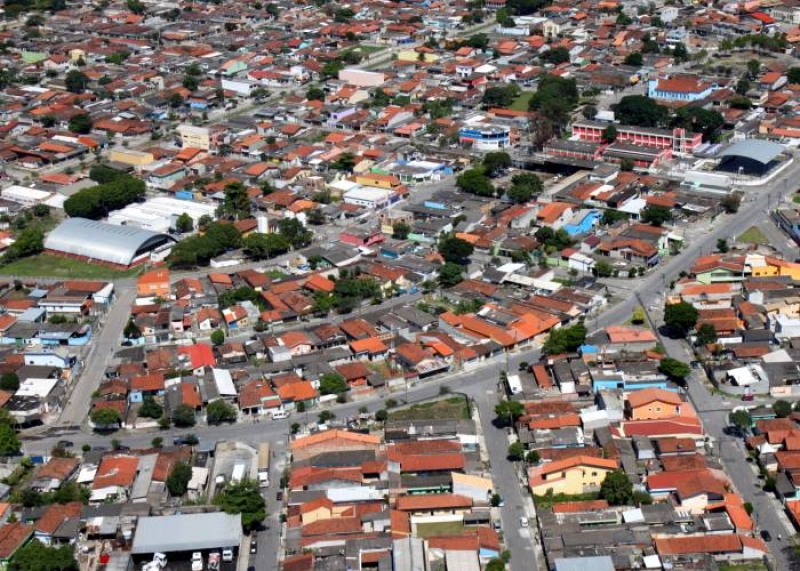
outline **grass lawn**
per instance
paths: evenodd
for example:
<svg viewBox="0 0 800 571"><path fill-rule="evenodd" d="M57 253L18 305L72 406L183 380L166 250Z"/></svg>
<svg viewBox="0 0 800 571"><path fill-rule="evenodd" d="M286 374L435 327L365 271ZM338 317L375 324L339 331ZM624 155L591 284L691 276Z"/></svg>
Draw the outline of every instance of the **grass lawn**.
<svg viewBox="0 0 800 571"><path fill-rule="evenodd" d="M530 100L533 96L535 92L531 91L523 91L514 101L509 108L515 111L528 111L528 105Z"/></svg>
<svg viewBox="0 0 800 571"><path fill-rule="evenodd" d="M555 504L574 501L578 501L597 500L599 497L599 493L586 493L582 494L549 494L536 496L535 494L533 497L534 503L537 509L549 509Z"/></svg>
<svg viewBox="0 0 800 571"><path fill-rule="evenodd" d="M360 44L357 49L361 53L367 55L383 51L388 48L381 46L376 46Z"/></svg>
<svg viewBox="0 0 800 571"><path fill-rule="evenodd" d="M753 226L737 237L738 242L754 244L768 244L769 240L757 227Z"/></svg>
<svg viewBox="0 0 800 571"><path fill-rule="evenodd" d="M457 535L464 531L464 526L462 522L458 521L453 522L425 523L417 524L417 537L424 538L440 535Z"/></svg>
<svg viewBox="0 0 800 571"><path fill-rule="evenodd" d="M141 267L126 271L117 270L105 266L92 264L82 261L45 254L33 256L18 260L7 265L0 267L0 275L67 278L108 279L124 277L136 275L143 271Z"/></svg>
<svg viewBox="0 0 800 571"><path fill-rule="evenodd" d="M800 203L800 194L796 194L792 197L792 201L795 203Z"/></svg>
<svg viewBox="0 0 800 571"><path fill-rule="evenodd" d="M760 562L750 562L748 563L732 564L719 563L718 566L719 571L768 571L768 567Z"/></svg>
<svg viewBox="0 0 800 571"><path fill-rule="evenodd" d="M465 398L461 396L456 396L448 398L417 404L407 408L391 411L388 419L397 421L443 419L463 419L465 420L470 418L470 412L468 404Z"/></svg>

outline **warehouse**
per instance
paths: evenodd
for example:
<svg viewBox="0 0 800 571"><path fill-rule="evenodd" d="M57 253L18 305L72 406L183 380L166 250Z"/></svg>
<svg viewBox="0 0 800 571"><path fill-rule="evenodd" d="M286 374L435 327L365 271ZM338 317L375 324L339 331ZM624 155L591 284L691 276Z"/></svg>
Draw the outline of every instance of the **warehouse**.
<svg viewBox="0 0 800 571"><path fill-rule="evenodd" d="M51 192L36 189L17 185L12 185L0 191L0 197L7 200L21 204L25 206L32 206L46 200L52 196Z"/></svg>
<svg viewBox="0 0 800 571"><path fill-rule="evenodd" d="M786 149L783 145L769 141L754 139L748 139L735 143L720 153L721 159L716 170L740 174L756 176L763 176L780 164L782 155Z"/></svg>
<svg viewBox="0 0 800 571"><path fill-rule="evenodd" d="M236 554L242 533L241 516L237 514L228 514L221 512L205 513L147 517L139 518L131 550L132 554L137 562L148 561L154 553L164 553L172 561L188 561L192 552L201 552L205 560L210 552L222 553L223 550L229 550Z"/></svg>
<svg viewBox="0 0 800 571"><path fill-rule="evenodd" d="M132 226L155 232L168 232L175 227L176 220L181 214L186 213L192 218L195 228L203 216L215 217L216 206L210 204L165 197L157 197L142 203L133 203L122 209L110 213L108 219L109 224Z"/></svg>
<svg viewBox="0 0 800 571"><path fill-rule="evenodd" d="M121 226L80 218L70 218L65 220L50 233L45 240L44 249L53 254L85 260L94 263L103 264L126 269L132 266L150 261L161 261L167 256L176 240L169 235L127 226Z"/></svg>

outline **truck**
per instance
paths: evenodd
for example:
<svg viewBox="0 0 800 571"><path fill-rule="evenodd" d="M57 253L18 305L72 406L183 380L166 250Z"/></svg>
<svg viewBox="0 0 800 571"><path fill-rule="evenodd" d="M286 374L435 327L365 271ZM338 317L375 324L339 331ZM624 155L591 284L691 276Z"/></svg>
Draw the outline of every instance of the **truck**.
<svg viewBox="0 0 800 571"><path fill-rule="evenodd" d="M220 566L220 557L221 557L219 552L211 552L208 557L208 571L218 571Z"/></svg>
<svg viewBox="0 0 800 571"><path fill-rule="evenodd" d="M236 484L240 483L244 478L246 474L247 467L244 462L237 462L234 466L231 477L231 483Z"/></svg>
<svg viewBox="0 0 800 571"><path fill-rule="evenodd" d="M269 487L269 481L270 457L271 452L269 443L260 443L258 455L258 481L260 487Z"/></svg>

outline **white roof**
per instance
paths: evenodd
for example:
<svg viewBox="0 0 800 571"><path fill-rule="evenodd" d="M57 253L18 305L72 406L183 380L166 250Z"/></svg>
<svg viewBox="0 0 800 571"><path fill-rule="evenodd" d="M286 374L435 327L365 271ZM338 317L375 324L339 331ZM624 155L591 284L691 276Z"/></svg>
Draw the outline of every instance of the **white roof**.
<svg viewBox="0 0 800 571"><path fill-rule="evenodd" d="M394 193L391 190L374 187L358 187L360 188L355 188L344 193L343 197L346 201L348 199L365 200L382 200Z"/></svg>
<svg viewBox="0 0 800 571"><path fill-rule="evenodd" d="M208 475L209 471L208 468L202 467L192 467L192 475L190 480L187 486L189 490L200 490L205 486L208 479Z"/></svg>
<svg viewBox="0 0 800 571"><path fill-rule="evenodd" d="M212 368L212 374L217 387L218 392L220 396L235 396L238 394L234 385L230 371L223 369Z"/></svg>
<svg viewBox="0 0 800 571"><path fill-rule="evenodd" d="M239 546L242 531L241 516L219 512L211 513L188 514L139 518L131 551L134 554L147 554L159 552L191 551Z"/></svg>
<svg viewBox="0 0 800 571"><path fill-rule="evenodd" d="M19 198L27 200L40 201L44 200L50 197L52 193L47 191L27 187L16 185L12 185L2 190L0 194L5 198L13 201L15 198Z"/></svg>
<svg viewBox="0 0 800 571"><path fill-rule="evenodd" d="M347 488L334 488L326 490L326 495L329 500L335 503L363 501L370 501L381 500L383 497L383 493L370 487L351 487Z"/></svg>
<svg viewBox="0 0 800 571"><path fill-rule="evenodd" d="M756 366L746 366L732 369L731 369L726 372L727 376L731 378L738 386L747 386L758 383L760 380L759 372L756 368ZM760 373L763 374L763 369Z"/></svg>
<svg viewBox="0 0 800 571"><path fill-rule="evenodd" d="M641 198L634 198L618 208L619 211L630 214L638 214L645 208L647 204L645 199Z"/></svg>
<svg viewBox="0 0 800 571"><path fill-rule="evenodd" d="M29 378L22 382L21 381L19 388L16 392L16 396L25 397L32 397L45 398L51 393L53 389L59 381L58 379Z"/></svg>

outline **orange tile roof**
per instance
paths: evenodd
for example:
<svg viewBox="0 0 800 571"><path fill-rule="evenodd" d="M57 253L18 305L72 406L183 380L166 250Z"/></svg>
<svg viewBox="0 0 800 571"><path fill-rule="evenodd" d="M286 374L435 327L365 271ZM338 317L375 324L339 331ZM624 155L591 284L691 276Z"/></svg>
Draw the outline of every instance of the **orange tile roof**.
<svg viewBox="0 0 800 571"><path fill-rule="evenodd" d="M654 343L658 340L652 330L645 328L618 326L608 326L605 330L609 338L612 343Z"/></svg>
<svg viewBox="0 0 800 571"><path fill-rule="evenodd" d="M0 528L0 559L8 559L34 534L34 527L20 522L6 523Z"/></svg>
<svg viewBox="0 0 800 571"><path fill-rule="evenodd" d="M409 512L420 511L433 511L445 509L451 509L468 508L472 507L472 500L468 497L456 494L444 493L446 494L429 494L401 496L397 498L395 503L396 509Z"/></svg>
<svg viewBox="0 0 800 571"><path fill-rule="evenodd" d="M355 340L350 342L350 347L353 352L357 354L362 353L369 353L374 354L387 352L389 350L384 343L379 339L375 337L370 337L370 338Z"/></svg>
<svg viewBox="0 0 800 571"><path fill-rule="evenodd" d="M81 502L76 501L65 504L52 504L48 506L42 516L36 521L35 528L37 532L47 535L52 535L65 520L74 518L78 518L81 514L82 506Z"/></svg>
<svg viewBox="0 0 800 571"><path fill-rule="evenodd" d="M674 405L681 405L683 401L676 392L657 388L649 388L635 391L628 394L627 398L629 405L633 408L637 408L655 402L662 402Z"/></svg>
<svg viewBox="0 0 800 571"><path fill-rule="evenodd" d="M132 456L116 455L114 456L106 456L102 459L95 476L92 487L94 489L98 489L110 486L129 487L133 484L139 464L139 458Z"/></svg>
<svg viewBox="0 0 800 571"><path fill-rule="evenodd" d="M281 399L285 401L304 401L314 399L317 395L317 391L309 381L301 381L298 382L287 384L277 388L277 392Z"/></svg>
<svg viewBox="0 0 800 571"><path fill-rule="evenodd" d="M306 436L293 440L291 444L292 450L304 448L341 439L357 442L367 445L377 447L380 443L380 438L375 436L341 430L329 430Z"/></svg>
<svg viewBox="0 0 800 571"><path fill-rule="evenodd" d="M705 553L712 554L738 553L742 551L744 536L733 534L714 534L691 536L654 538L654 544L657 552L661 555L678 555L701 554ZM752 546L756 549L767 553L768 549L764 543L759 540L748 542L748 547Z"/></svg>

